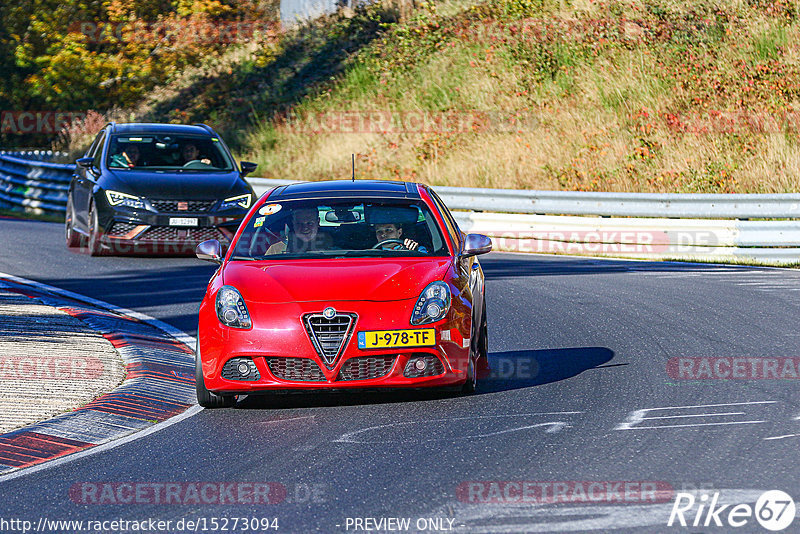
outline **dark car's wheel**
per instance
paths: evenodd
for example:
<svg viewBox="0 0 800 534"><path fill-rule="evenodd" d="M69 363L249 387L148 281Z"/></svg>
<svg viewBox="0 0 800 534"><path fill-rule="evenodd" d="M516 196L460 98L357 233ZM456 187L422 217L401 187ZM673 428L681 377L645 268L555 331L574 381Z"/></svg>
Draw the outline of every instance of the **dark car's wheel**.
<svg viewBox="0 0 800 534"><path fill-rule="evenodd" d="M99 256L103 253L100 240L100 232L98 216L94 205L91 206L89 217L89 226L88 249L91 256Z"/></svg>
<svg viewBox="0 0 800 534"><path fill-rule="evenodd" d="M202 373L201 359L198 349L196 352L195 376L196 380L196 393L198 404L203 407L208 408L225 408L234 406L236 402L236 396L224 396L216 394L208 390L205 385Z"/></svg>
<svg viewBox="0 0 800 534"><path fill-rule="evenodd" d="M68 197L65 216L65 238L67 247L72 248L79 247L83 240L81 235L74 230L74 209L71 197Z"/></svg>

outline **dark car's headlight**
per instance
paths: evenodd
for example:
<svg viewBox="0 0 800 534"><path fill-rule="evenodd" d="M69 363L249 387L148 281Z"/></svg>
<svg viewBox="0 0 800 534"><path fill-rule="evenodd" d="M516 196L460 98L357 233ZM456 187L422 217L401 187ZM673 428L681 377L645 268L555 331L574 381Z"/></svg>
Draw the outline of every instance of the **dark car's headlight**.
<svg viewBox="0 0 800 534"><path fill-rule="evenodd" d="M252 195L248 193L224 199L220 205L219 209L222 210L237 208L247 209L251 206Z"/></svg>
<svg viewBox="0 0 800 534"><path fill-rule="evenodd" d="M218 292L216 298L216 313L221 323L229 327L244 329L250 328L252 324L250 318L247 308L241 295L233 286L222 286Z"/></svg>
<svg viewBox="0 0 800 534"><path fill-rule="evenodd" d="M447 284L441 281L436 281L428 285L419 297L415 305L410 321L412 325L418 325L430 323L440 320L446 315L450 307L451 299L451 295L450 290Z"/></svg>
<svg viewBox="0 0 800 534"><path fill-rule="evenodd" d="M105 193L108 201L111 206L121 206L135 208L144 208L144 202L139 197L132 195L115 191L107 190Z"/></svg>

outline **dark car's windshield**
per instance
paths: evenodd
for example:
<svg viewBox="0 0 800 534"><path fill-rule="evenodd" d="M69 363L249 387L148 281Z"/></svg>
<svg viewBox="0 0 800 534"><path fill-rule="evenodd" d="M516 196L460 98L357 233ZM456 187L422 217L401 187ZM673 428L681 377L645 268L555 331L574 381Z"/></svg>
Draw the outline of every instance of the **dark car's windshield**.
<svg viewBox="0 0 800 534"><path fill-rule="evenodd" d="M421 201L368 200L362 201L325 199L314 201L289 201L268 203L261 207L247 222L233 249L231 260L361 257L432 256L446 256L448 252L442 233L427 206Z"/></svg>
<svg viewBox="0 0 800 534"><path fill-rule="evenodd" d="M198 172L209 172L230 171L234 169L233 163L217 137L165 134L155 134L115 135L111 137L106 163L110 169L175 170Z"/></svg>

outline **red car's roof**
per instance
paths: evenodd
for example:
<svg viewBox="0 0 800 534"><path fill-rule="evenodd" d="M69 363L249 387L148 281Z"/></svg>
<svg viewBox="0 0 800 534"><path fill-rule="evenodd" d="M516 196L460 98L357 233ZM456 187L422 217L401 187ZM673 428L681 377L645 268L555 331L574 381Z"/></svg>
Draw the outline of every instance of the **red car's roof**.
<svg viewBox="0 0 800 534"><path fill-rule="evenodd" d="M335 180L333 181L311 182L304 182L277 187L269 196L269 201L294 199L338 197L370 197L391 198L420 199L418 183L375 180Z"/></svg>

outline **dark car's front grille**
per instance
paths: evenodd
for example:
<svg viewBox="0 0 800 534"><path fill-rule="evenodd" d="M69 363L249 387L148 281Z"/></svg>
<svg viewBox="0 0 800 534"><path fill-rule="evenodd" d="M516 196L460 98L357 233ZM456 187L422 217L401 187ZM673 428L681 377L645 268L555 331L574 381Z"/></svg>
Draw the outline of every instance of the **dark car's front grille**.
<svg viewBox="0 0 800 534"><path fill-rule="evenodd" d="M276 357L265 358L270 370L274 376L280 379L294 381L323 382L327 380L318 365L313 360L308 358Z"/></svg>
<svg viewBox="0 0 800 534"><path fill-rule="evenodd" d="M158 212L165 213L172 213L205 212L209 211L216 202L216 200L191 200L183 201L177 200L151 199L150 203Z"/></svg>
<svg viewBox="0 0 800 534"><path fill-rule="evenodd" d="M302 317L308 335L318 354L328 368L333 368L351 335L357 318L356 314L342 313L336 313L333 317L327 318L321 314L309 314Z"/></svg>
<svg viewBox="0 0 800 534"><path fill-rule="evenodd" d="M211 239L216 239L222 242L227 242L227 238L219 229L211 227L201 228L188 228L165 226L152 226L137 238L143 241L193 241L200 242Z"/></svg>
<svg viewBox="0 0 800 534"><path fill-rule="evenodd" d="M133 230L138 226L135 224L120 222L115 222L111 227L105 234L112 237L120 237L124 236Z"/></svg>
<svg viewBox="0 0 800 534"><path fill-rule="evenodd" d="M379 378L387 375L393 367L396 356L370 356L366 357L349 358L342 367L338 375L337 380L343 381L354 380L363 380Z"/></svg>

